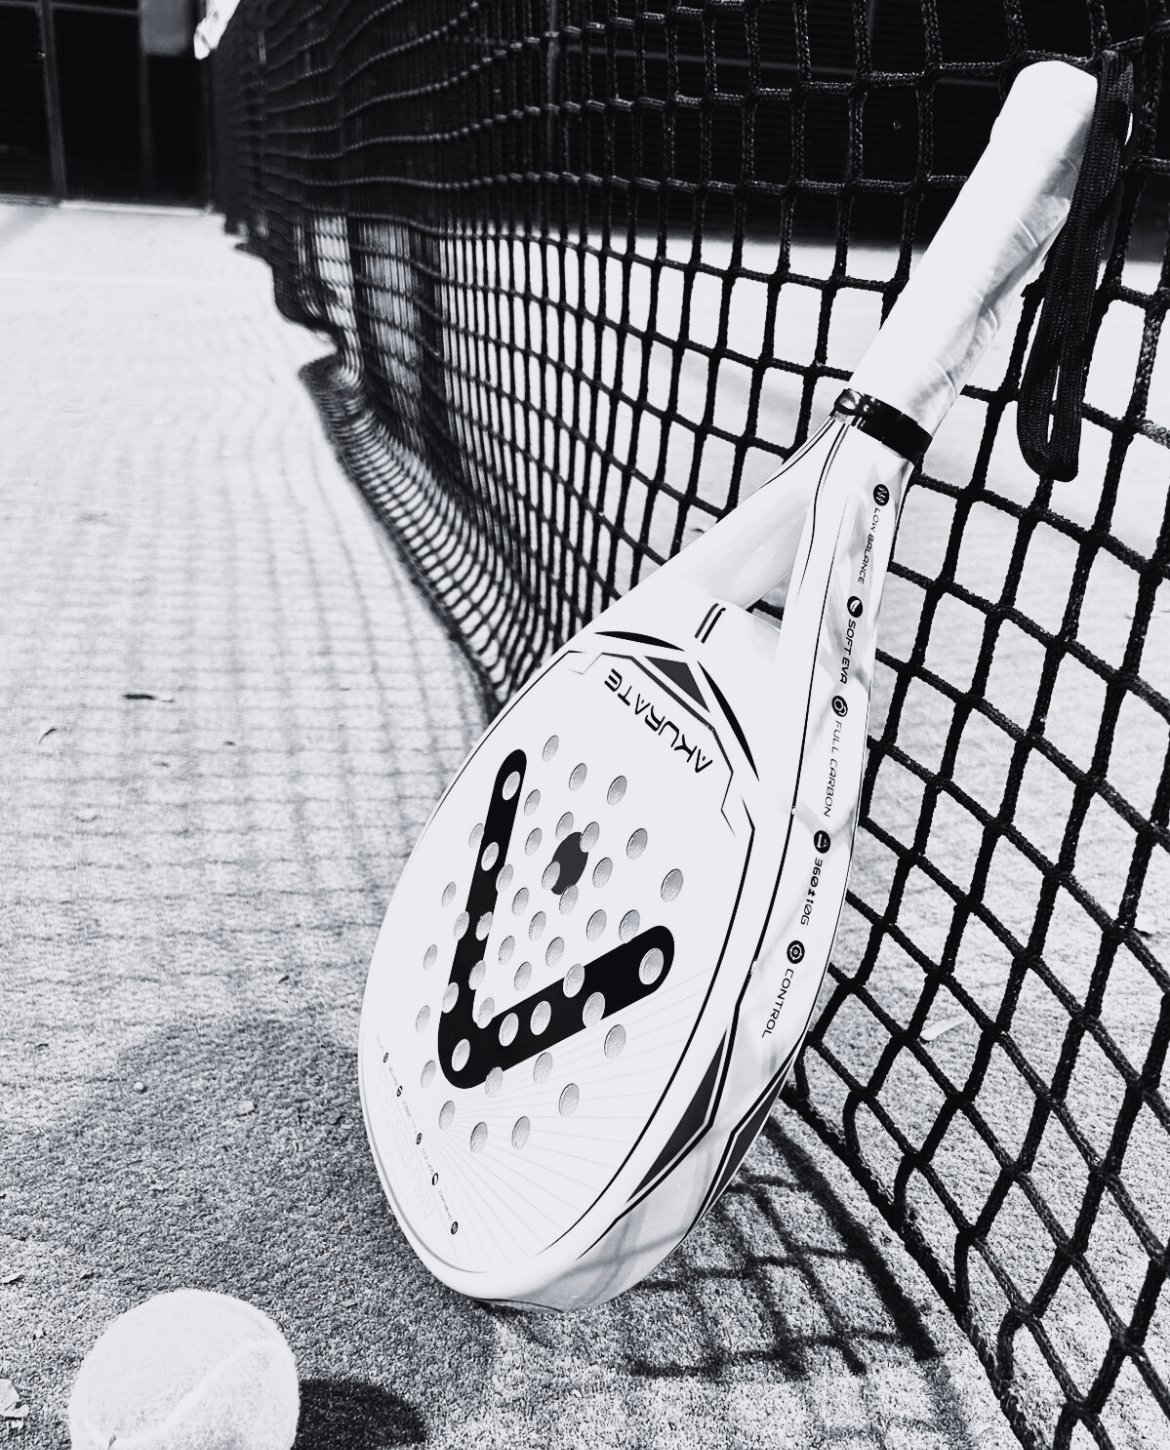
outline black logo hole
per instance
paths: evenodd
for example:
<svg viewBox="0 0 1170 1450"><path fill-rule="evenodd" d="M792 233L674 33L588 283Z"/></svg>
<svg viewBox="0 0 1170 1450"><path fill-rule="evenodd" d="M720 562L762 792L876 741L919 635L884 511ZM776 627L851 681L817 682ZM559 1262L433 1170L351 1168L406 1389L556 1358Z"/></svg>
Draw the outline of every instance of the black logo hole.
<svg viewBox="0 0 1170 1450"><path fill-rule="evenodd" d="M555 852L546 877L550 875L553 865L557 868L556 878L548 882L550 889L559 896L578 883L586 868L588 857L582 846L582 832L573 832L562 841Z"/></svg>

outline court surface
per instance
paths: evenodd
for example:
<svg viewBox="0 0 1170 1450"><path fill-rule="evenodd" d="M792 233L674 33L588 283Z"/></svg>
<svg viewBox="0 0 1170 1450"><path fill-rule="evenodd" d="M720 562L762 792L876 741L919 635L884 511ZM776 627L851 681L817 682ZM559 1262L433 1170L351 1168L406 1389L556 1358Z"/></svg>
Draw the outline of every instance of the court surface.
<svg viewBox="0 0 1170 1450"><path fill-rule="evenodd" d="M61 1446L68 1389L84 1352L111 1317L154 1293L186 1284L240 1295L269 1312L288 1334L303 1377L300 1447L465 1446L1008 1447L1014 1443L970 1347L857 1187L794 1116L780 1112L711 1219L649 1282L612 1304L574 1318L520 1317L464 1302L426 1276L399 1235L366 1150L356 1087L356 1033L365 969L389 891L432 804L485 718L467 662L434 620L329 449L298 373L326 344L279 318L264 265L238 249L209 215L0 206L0 542L0 791L0 952L5 965L0 1078L6 1120L0 1164L0 1369L29 1407L23 1445Z"/></svg>

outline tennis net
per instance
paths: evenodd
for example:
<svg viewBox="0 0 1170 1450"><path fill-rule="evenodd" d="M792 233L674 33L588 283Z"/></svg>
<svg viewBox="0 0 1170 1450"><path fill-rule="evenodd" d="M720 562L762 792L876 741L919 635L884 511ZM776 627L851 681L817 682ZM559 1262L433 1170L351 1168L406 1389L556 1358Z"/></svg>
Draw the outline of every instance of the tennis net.
<svg viewBox="0 0 1170 1450"><path fill-rule="evenodd" d="M496 701L507 697L567 636L766 480L827 412L982 148L1006 87L1024 62L1122 51L1135 65L1135 123L1096 306L1078 477L1068 484L1027 470L1015 439L1024 347L1044 288L1039 284L940 432L909 495L887 592L853 887L811 1036L785 1099L845 1161L972 1339L1018 1438L1027 1446L1155 1444L1170 1435L1169 1113L1162 1081L1170 1035L1170 512L1170 344L1158 345L1170 297L1170 107L1163 103L1167 0L721 0L653 8L641 0L404 0L372 8L347 0L243 0L213 59L216 204L270 264L283 313L333 338L335 354L306 373L338 449Z"/></svg>

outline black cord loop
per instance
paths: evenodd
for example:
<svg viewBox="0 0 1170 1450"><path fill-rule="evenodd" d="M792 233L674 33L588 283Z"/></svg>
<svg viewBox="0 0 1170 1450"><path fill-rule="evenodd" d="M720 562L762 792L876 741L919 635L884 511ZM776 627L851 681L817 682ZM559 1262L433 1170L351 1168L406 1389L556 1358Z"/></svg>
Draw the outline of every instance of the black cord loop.
<svg viewBox="0 0 1170 1450"><path fill-rule="evenodd" d="M1079 176L1065 225L1052 250L1044 274L1045 295L1021 386L1017 418L1017 432L1022 454L1033 471L1067 482L1077 475L1084 395L1090 358L1098 270L1118 191L1133 100L1132 64L1115 50L1106 49L1096 59L1099 87Z"/></svg>

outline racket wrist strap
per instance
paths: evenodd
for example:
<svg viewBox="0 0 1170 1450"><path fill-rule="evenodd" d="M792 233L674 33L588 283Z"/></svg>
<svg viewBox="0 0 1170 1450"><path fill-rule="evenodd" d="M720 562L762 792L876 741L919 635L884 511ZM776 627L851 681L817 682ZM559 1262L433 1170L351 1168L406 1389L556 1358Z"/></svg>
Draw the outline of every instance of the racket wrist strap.
<svg viewBox="0 0 1170 1450"><path fill-rule="evenodd" d="M1100 77L1097 100L1067 221L1049 257L1043 283L1045 291L1034 338L1021 383L1017 415L1017 432L1023 458L1036 473L1067 482L1077 475L1085 391L1093 343L1109 297L1098 295L1098 270L1108 234L1117 218L1127 161L1127 144L1133 100L1132 64L1116 50L1101 51L1094 67Z"/></svg>
<svg viewBox="0 0 1170 1450"><path fill-rule="evenodd" d="M906 413L872 396L853 389L845 389L839 396L834 406L835 412L847 419L850 423L917 466L921 461L931 441L931 434Z"/></svg>

